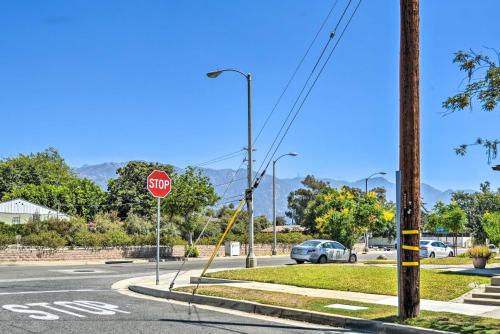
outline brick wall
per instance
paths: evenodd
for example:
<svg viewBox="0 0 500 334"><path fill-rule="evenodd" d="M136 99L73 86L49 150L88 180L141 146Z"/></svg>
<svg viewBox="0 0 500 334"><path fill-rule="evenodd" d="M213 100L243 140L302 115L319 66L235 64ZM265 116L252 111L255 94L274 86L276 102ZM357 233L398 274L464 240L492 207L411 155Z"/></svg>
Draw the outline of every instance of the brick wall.
<svg viewBox="0 0 500 334"><path fill-rule="evenodd" d="M54 250L50 249L41 249L25 247L10 246L4 249L0 249L0 262L37 261L53 261L76 260L107 260L129 258L137 258L152 259L156 257L156 246L141 246L121 247L97 249L75 248L62 248ZM166 246L161 246L160 253L161 258L184 257L185 246L181 245L176 245L172 247ZM272 248L272 244L255 244L254 251L256 256L266 256L271 255ZM209 257L215 249L215 245L198 245L199 257ZM293 245L287 244L277 244L277 253L280 255L289 255ZM240 255L244 256L247 255L248 245L242 244L240 248ZM225 249L223 244L218 251L217 256L221 257L225 256ZM359 253L362 248L362 244L358 244L354 247Z"/></svg>
<svg viewBox="0 0 500 334"><path fill-rule="evenodd" d="M0 262L36 261L50 261L73 260L107 260L129 258L154 258L156 255L156 247L151 246L133 247L123 247L96 249L76 248L45 249L41 249L26 247L19 247L11 246L0 250ZM171 247L161 247L161 256L166 257L171 255Z"/></svg>

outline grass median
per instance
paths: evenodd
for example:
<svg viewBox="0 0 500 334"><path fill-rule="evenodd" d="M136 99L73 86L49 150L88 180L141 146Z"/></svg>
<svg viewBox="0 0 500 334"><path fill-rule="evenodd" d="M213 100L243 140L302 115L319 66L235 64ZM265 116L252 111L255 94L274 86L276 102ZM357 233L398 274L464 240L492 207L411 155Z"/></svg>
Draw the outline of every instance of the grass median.
<svg viewBox="0 0 500 334"><path fill-rule="evenodd" d="M384 295L397 295L397 283L396 268L392 267L368 266L337 264L318 265L314 264L311 265L297 265L222 271L208 274L209 277L290 285L304 287L368 293ZM448 301L456 298L471 290L472 285L489 284L490 278L471 275L463 275L445 271L421 269L421 297L425 299Z"/></svg>
<svg viewBox="0 0 500 334"><path fill-rule="evenodd" d="M472 265L472 261L470 258L462 257L448 257L446 258L426 258L421 260L421 264L442 265ZM396 260L369 260L365 261L362 261L362 263L367 264L396 264ZM495 258L491 259L487 262L490 264L496 263L500 263L500 256Z"/></svg>
<svg viewBox="0 0 500 334"><path fill-rule="evenodd" d="M199 287L197 294L256 302L263 304L279 306L340 315L387 322L401 323L396 316L397 312L396 307L337 299L310 297L301 295L252 289L239 288L227 286L215 285L204 285ZM436 329L466 334L473 333L500 333L500 322L496 319L468 316L457 314L437 312L422 311L418 318L402 322L405 324L420 327ZM366 307L366 309L356 311L337 308L330 308L325 306L332 304L339 304ZM175 290L178 291L187 292L192 293L192 287L182 287Z"/></svg>

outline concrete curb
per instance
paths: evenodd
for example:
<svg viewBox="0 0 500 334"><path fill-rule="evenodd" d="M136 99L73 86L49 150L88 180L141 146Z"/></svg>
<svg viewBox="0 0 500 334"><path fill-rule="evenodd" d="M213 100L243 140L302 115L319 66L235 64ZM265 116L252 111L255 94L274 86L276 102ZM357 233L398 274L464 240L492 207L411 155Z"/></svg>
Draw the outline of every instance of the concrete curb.
<svg viewBox="0 0 500 334"><path fill-rule="evenodd" d="M200 304L269 316L277 317L286 319L336 327L353 329L358 330L365 330L377 333L394 334L402 333L407 334L423 334L452 333L443 331L408 326L350 317L296 309L261 304L253 302L236 300L218 297L198 295L193 295L189 293L168 291L134 285L127 287L134 292L160 298L171 299L179 301Z"/></svg>

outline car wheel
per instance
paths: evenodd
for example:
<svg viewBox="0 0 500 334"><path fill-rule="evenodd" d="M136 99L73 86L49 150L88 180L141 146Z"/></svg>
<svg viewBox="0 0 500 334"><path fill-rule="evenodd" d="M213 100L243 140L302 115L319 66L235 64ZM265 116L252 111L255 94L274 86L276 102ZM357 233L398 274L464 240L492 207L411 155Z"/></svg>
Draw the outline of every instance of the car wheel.
<svg viewBox="0 0 500 334"><path fill-rule="evenodd" d="M429 258L435 258L435 253L433 252L431 252L429 256Z"/></svg>
<svg viewBox="0 0 500 334"><path fill-rule="evenodd" d="M349 258L349 263L356 263L357 261L357 256L355 254L351 254Z"/></svg>
<svg viewBox="0 0 500 334"><path fill-rule="evenodd" d="M302 264L305 262L301 260L296 260L296 263L298 264Z"/></svg>
<svg viewBox="0 0 500 334"><path fill-rule="evenodd" d="M327 263L327 259L325 255L321 255L318 260L319 265L320 264L324 264Z"/></svg>
<svg viewBox="0 0 500 334"><path fill-rule="evenodd" d="M448 256L451 257L455 256L454 255L452 251L450 251Z"/></svg>

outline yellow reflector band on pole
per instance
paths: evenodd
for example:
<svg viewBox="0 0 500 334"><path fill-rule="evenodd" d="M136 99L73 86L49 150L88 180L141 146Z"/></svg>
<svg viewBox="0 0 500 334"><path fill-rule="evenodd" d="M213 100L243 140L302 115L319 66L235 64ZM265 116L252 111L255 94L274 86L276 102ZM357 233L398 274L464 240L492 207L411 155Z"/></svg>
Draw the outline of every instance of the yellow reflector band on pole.
<svg viewBox="0 0 500 334"><path fill-rule="evenodd" d="M402 233L404 235L415 234L419 234L419 231L417 230L403 230Z"/></svg>
<svg viewBox="0 0 500 334"><path fill-rule="evenodd" d="M419 251L419 247L415 246L413 246L403 245L402 248L406 250Z"/></svg>
<svg viewBox="0 0 500 334"><path fill-rule="evenodd" d="M419 263L417 262L402 262L402 266L419 266Z"/></svg>

